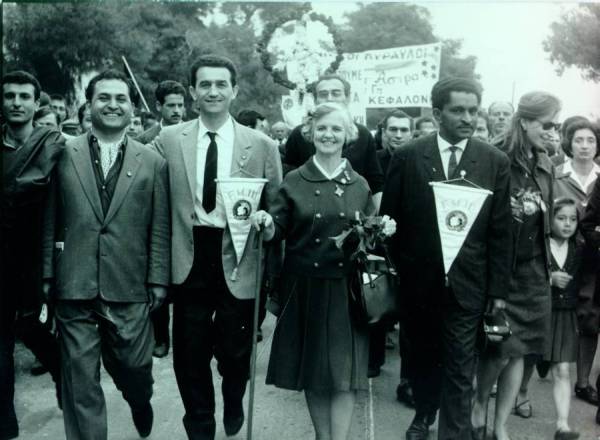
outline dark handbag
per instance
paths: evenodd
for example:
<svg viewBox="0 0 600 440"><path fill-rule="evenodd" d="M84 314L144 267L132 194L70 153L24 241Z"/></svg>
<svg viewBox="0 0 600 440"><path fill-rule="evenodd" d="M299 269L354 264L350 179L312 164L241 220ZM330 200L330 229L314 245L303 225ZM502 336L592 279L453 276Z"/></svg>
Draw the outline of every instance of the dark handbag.
<svg viewBox="0 0 600 440"><path fill-rule="evenodd" d="M397 275L387 258L372 255L368 255L366 259L358 264L357 268L350 281L349 292L350 311L356 323L362 325L377 323L383 317L397 312Z"/></svg>

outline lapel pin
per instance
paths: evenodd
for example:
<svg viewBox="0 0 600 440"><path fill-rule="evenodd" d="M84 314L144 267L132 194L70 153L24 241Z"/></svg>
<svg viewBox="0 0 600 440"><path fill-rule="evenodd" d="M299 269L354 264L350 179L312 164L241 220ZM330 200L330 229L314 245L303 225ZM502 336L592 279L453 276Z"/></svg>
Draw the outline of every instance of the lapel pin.
<svg viewBox="0 0 600 440"><path fill-rule="evenodd" d="M434 167L432 167L432 170L434 173L437 172L436 168Z"/></svg>
<svg viewBox="0 0 600 440"><path fill-rule="evenodd" d="M461 170L460 173L460 177L464 179L466 175L467 174L465 170Z"/></svg>
<svg viewBox="0 0 600 440"><path fill-rule="evenodd" d="M336 184L336 190L334 192L336 196L340 197L344 194L344 190L341 188Z"/></svg>

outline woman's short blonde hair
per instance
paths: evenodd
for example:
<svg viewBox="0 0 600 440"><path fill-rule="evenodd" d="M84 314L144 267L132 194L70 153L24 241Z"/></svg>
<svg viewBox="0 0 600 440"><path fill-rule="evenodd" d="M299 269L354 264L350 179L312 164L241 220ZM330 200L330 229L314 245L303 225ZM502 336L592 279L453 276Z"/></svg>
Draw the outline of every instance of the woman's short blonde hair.
<svg viewBox="0 0 600 440"><path fill-rule="evenodd" d="M309 114L309 118L302 130L303 135L308 141L313 142L314 134L314 127L317 122L325 116L334 112L341 112L344 129L346 135L345 144L346 145L354 141L358 138L358 128L354 123L351 115L346 107L336 103L323 103L316 106L314 110Z"/></svg>

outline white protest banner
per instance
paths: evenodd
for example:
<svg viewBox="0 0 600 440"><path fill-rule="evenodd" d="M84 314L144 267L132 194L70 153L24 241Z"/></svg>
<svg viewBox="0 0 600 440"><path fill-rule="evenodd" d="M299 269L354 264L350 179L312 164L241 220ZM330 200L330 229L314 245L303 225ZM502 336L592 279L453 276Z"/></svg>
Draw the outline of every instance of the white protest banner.
<svg viewBox="0 0 600 440"><path fill-rule="evenodd" d="M438 182L430 182L434 192L438 224L445 270L446 275L448 273L482 207L485 200L492 192L488 190Z"/></svg>
<svg viewBox="0 0 600 440"><path fill-rule="evenodd" d="M242 258L251 226L249 217L253 213L257 211L264 185L269 180L262 178L219 178L217 181L217 187L223 199L227 220L235 250L238 264Z"/></svg>
<svg viewBox="0 0 600 440"><path fill-rule="evenodd" d="M363 114L365 108L427 107L431 107L430 93L434 83L438 81L439 77L441 50L441 43L409 46L344 54L344 59L337 72L351 84L350 111L358 115Z"/></svg>

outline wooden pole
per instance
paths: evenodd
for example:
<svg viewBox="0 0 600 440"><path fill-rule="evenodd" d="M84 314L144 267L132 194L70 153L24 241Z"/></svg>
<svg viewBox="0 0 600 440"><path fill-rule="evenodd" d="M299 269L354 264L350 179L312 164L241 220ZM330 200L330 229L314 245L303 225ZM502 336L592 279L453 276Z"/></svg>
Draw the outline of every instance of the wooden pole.
<svg viewBox="0 0 600 440"><path fill-rule="evenodd" d="M250 380L248 406L247 433L247 440L252 440L253 420L255 381L256 367L257 349L258 319L259 315L262 274L263 233L262 226L258 233L258 258L256 274L255 299L254 306L253 326L252 337L252 349L250 371Z"/></svg>
<svg viewBox="0 0 600 440"><path fill-rule="evenodd" d="M121 58L128 73L133 82L145 108L147 112L151 112L142 92L132 71L124 55Z"/></svg>

